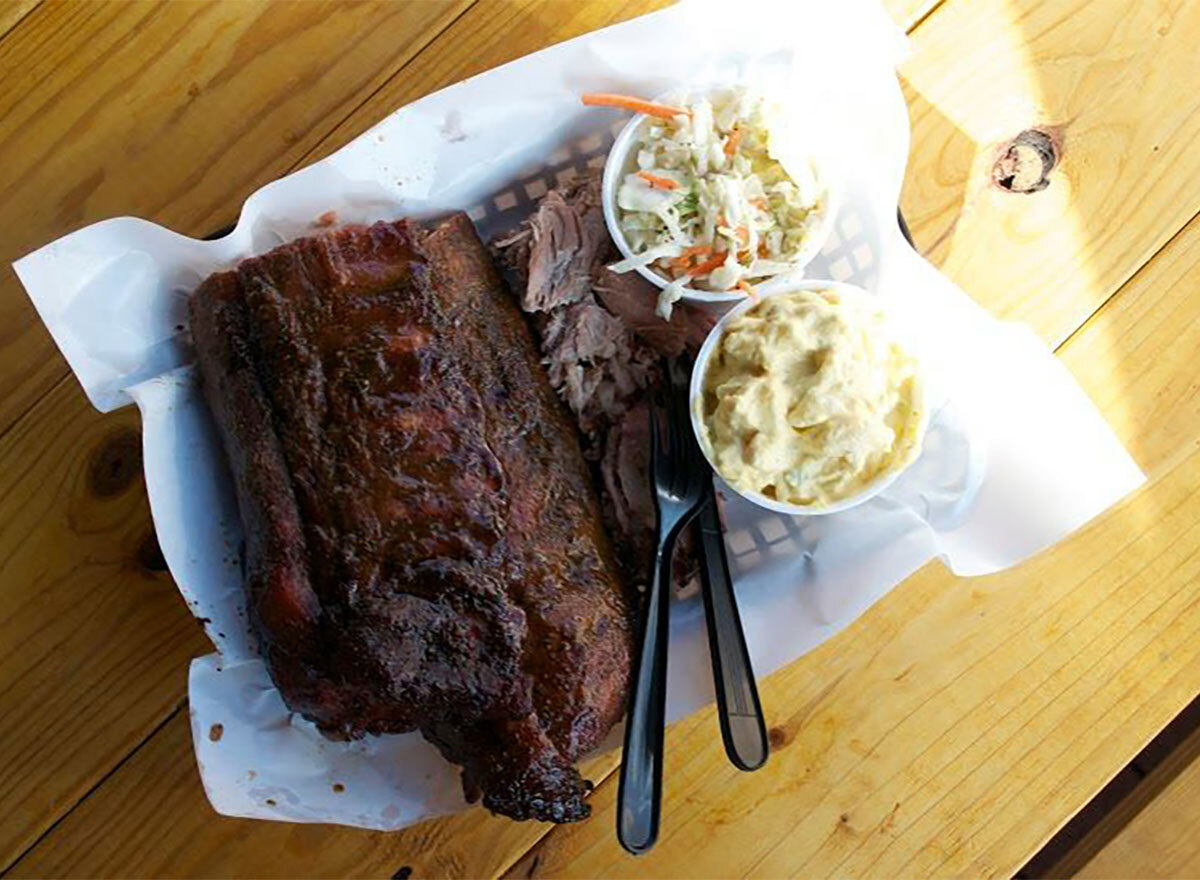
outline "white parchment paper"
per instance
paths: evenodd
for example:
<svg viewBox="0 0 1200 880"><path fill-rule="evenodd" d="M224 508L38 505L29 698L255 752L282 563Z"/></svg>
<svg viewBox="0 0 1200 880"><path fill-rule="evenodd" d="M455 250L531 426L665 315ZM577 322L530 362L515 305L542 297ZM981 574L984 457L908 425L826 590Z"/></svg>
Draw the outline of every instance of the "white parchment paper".
<svg viewBox="0 0 1200 880"><path fill-rule="evenodd" d="M14 264L36 307L94 405L104 412L136 401L142 413L146 479L159 542L179 589L218 650L193 662L189 685L194 740L204 784L215 809L228 815L392 829L463 807L457 772L416 734L332 743L286 709L255 649L242 598L241 526L220 444L197 387L186 325L186 298L206 274L307 232L330 210L342 224L467 209L486 239L515 226L548 188L600 163L622 114L579 105L580 92L602 90L652 95L690 83L743 79L782 88L813 151L838 156L844 189L833 233L808 275L851 281L895 300L917 342L933 384L936 410L921 458L886 494L857 509L830 516L789 519L729 497L725 512L738 595L756 669L764 676L838 632L907 575L936 555L960 575L980 574L1008 566L1053 543L1139 485L1142 475L1064 368L1029 330L995 321L911 250L900 236L894 216L908 148L907 114L892 68L905 42L881 10L868 1L739 0L735 16L726 4L687 0L675 7L556 46L424 98L398 111L332 157L260 189L245 202L235 231L217 241L196 241L135 218L110 219L60 239ZM679 718L713 699L700 602L679 601L672 612L668 717Z"/></svg>

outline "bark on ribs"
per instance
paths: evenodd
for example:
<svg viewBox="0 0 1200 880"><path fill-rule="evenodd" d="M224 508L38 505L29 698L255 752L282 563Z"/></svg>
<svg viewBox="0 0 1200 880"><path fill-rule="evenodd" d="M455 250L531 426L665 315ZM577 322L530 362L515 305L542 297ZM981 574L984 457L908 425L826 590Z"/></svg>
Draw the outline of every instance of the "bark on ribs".
<svg viewBox="0 0 1200 880"><path fill-rule="evenodd" d="M572 763L601 740L622 712L630 662L630 609L572 424L549 386L523 318L504 290L466 215L457 215L430 231L403 220L296 241L205 280L191 300L192 327L207 398L220 429L236 484L247 544L249 605L267 663L288 704L335 737L420 729L451 760L463 765L466 794L511 817L568 822L586 816L585 785Z"/></svg>

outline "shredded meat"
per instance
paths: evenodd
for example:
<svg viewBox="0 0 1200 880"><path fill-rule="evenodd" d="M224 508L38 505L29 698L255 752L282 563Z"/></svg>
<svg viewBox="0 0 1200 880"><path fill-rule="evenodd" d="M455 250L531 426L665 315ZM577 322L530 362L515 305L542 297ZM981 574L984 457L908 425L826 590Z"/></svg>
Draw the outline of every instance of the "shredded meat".
<svg viewBox="0 0 1200 880"><path fill-rule="evenodd" d="M588 436L612 423L637 397L640 390L648 386L656 368L656 359L652 351L630 334L622 321L600 305L589 295L588 299L552 310L542 325L543 348L551 383L561 394L577 419L581 430Z"/></svg>
<svg viewBox="0 0 1200 880"><path fill-rule="evenodd" d="M628 536L628 544L635 558L644 563L653 551L655 515L653 496L649 478L649 416L646 403L640 402L610 427L606 435L601 469L604 493L610 505L619 533Z"/></svg>
<svg viewBox="0 0 1200 880"><path fill-rule="evenodd" d="M465 792L505 816L564 822L587 816L586 784L572 764L598 743L622 713L630 668L631 610L574 427L549 385L524 319L503 289L466 215L456 215L430 232L406 221L343 230L291 243L206 279L191 299L191 321L204 387L233 472L246 537L248 604L270 672L288 704L335 738L420 729L450 760L462 765ZM581 352L608 344L577 329L571 337Z"/></svg>
<svg viewBox="0 0 1200 880"><path fill-rule="evenodd" d="M592 265L610 245L601 208L598 187L593 185L571 186L566 193L554 190L546 194L527 228L532 239L527 267L528 281L520 298L522 308L528 312L539 312L581 301L589 294Z"/></svg>
<svg viewBox="0 0 1200 880"><path fill-rule="evenodd" d="M658 364L662 356L676 356L699 347L715 320L709 313L684 305L676 307L669 322L656 315L657 289L635 273L612 274L605 265L618 257L605 228L601 206L599 173L580 178L546 194L539 207L519 231L496 244L497 254L522 287L521 307L535 315L539 341L552 384L574 414L585 439L585 455L597 463L605 512L628 575L637 583L646 582L653 563L654 511L649 472L649 443L646 395L662 379ZM676 553L676 589L683 594L696 590L699 569L691 549L690 533L685 533Z"/></svg>
<svg viewBox="0 0 1200 880"><path fill-rule="evenodd" d="M708 315L685 305L673 309L671 320L664 320L655 310L658 291L637 273L613 273L601 264L594 270L593 289L598 301L638 337L661 355L671 357L679 356L688 348L699 348L713 322Z"/></svg>

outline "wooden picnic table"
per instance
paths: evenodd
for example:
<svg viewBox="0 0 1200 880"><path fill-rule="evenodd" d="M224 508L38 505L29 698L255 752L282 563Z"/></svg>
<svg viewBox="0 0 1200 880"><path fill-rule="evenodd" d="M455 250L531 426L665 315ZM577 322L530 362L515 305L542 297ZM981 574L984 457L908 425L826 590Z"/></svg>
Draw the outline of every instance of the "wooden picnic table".
<svg viewBox="0 0 1200 880"><path fill-rule="evenodd" d="M1149 485L1050 551L997 576L960 580L934 561L901 584L847 630L761 684L774 752L763 771L743 775L726 762L711 709L669 729L664 834L652 854L633 860L614 841L615 755L592 760L594 818L576 826L518 824L474 810L391 834L217 817L204 798L190 743L185 685L188 660L211 649L174 588L156 547L141 473L138 416L132 408L102 416L90 408L10 269L0 272L0 871L26 876L1010 876L1200 690L1200 150L1200 3L1103 0L888 0L889 12L910 34L912 53L899 69L914 135L901 206L920 250L993 314L1029 323L1061 357L1150 477ZM255 188L329 153L404 103L510 59L661 5L657 0L427 0L423 2L83 3L7 0L0 7L0 250L3 264L64 233L112 215L139 215L195 237L226 227Z"/></svg>

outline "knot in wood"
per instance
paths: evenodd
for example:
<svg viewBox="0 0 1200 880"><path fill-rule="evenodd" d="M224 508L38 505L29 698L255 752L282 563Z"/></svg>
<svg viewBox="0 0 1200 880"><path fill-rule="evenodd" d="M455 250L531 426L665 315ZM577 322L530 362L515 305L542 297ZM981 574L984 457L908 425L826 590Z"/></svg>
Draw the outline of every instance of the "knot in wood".
<svg viewBox="0 0 1200 880"><path fill-rule="evenodd" d="M1020 133L1004 148L993 166L993 178L997 186L1010 192L1029 193L1037 192L1049 186L1048 176L1059 160L1060 149L1054 138L1046 132L1036 129L1030 129Z"/></svg>
<svg viewBox="0 0 1200 880"><path fill-rule="evenodd" d="M107 437L96 450L92 457L89 468L89 483L94 494L102 498L110 497L121 493L135 481L142 467L142 454L139 433L133 429L123 428Z"/></svg>

